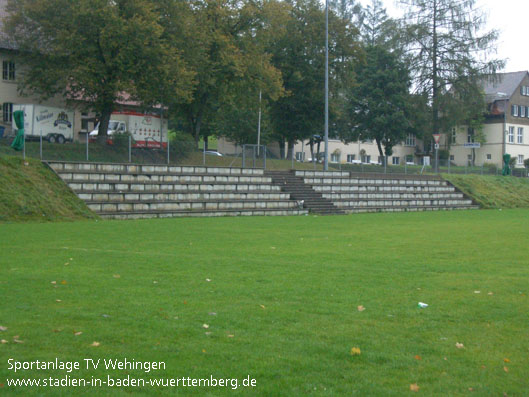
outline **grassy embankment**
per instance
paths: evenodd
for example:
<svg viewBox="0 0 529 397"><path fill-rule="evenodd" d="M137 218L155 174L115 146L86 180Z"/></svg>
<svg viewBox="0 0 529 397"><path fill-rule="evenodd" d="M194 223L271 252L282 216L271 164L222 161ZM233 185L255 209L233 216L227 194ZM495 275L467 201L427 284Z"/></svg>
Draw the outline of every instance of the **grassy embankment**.
<svg viewBox="0 0 529 397"><path fill-rule="evenodd" d="M34 159L27 159L26 164L22 159L15 157L0 157L0 222L21 221L46 221L69 220L88 218L95 218L95 216L77 196L48 168L39 161Z"/></svg>
<svg viewBox="0 0 529 397"><path fill-rule="evenodd" d="M529 178L494 176L465 175L449 174L443 174L443 178L451 183L476 202L483 208L489 209L502 208L529 208Z"/></svg>

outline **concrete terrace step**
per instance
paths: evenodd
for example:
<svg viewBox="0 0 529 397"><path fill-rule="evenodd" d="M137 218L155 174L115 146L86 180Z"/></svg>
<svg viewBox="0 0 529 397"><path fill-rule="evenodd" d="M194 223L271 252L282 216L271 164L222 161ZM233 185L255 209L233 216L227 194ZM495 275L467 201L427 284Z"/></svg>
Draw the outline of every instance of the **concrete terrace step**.
<svg viewBox="0 0 529 397"><path fill-rule="evenodd" d="M265 183L242 184L232 183L205 183L191 182L183 184L178 182L107 182L101 183L87 180L71 182L66 181L69 187L76 192L84 190L107 192L130 192L153 191L160 191L164 192L171 191L235 191L239 192L244 191L267 191L280 192L281 189L277 186Z"/></svg>
<svg viewBox="0 0 529 397"><path fill-rule="evenodd" d="M113 172L103 172L83 171L67 172L59 171L58 174L63 180L68 181L120 182L173 182L186 183L190 182L203 183L213 183L217 182L228 183L272 183L271 178L262 176L240 175L234 175L216 174L212 175L206 174L179 174L173 173L169 174L157 173L146 174L142 173L125 173L121 174Z"/></svg>
<svg viewBox="0 0 529 397"><path fill-rule="evenodd" d="M77 194L81 199L87 202L92 201L102 201L113 202L130 201L181 201L204 200L215 200L219 201L228 200L290 200L290 194L280 192L276 193L271 192L255 191L251 193L245 192L230 192L224 191L216 193L186 192L161 193L158 191L146 191L134 193L119 192L103 193L96 191L78 191Z"/></svg>
<svg viewBox="0 0 529 397"><path fill-rule="evenodd" d="M128 212L147 211L151 212L182 211L189 211L242 210L285 210L300 209L294 201L256 201L247 200L243 201L185 201L173 202L169 201L161 202L117 202L113 203L107 202L91 202L87 203L89 208L99 214L103 214L109 212Z"/></svg>
<svg viewBox="0 0 529 397"><path fill-rule="evenodd" d="M149 211L119 212L111 212L100 214L101 217L107 219L134 219L157 218L184 217L213 217L236 216L291 216L308 215L308 210L304 209L282 210L275 210L258 209L254 210L225 210L219 211L212 210L190 211L157 211L153 212Z"/></svg>
<svg viewBox="0 0 529 397"><path fill-rule="evenodd" d="M441 199L461 199L465 196L461 193L418 193L400 192L390 191L392 192L374 193L345 193L347 194L337 193L323 194L324 197L335 202L346 200L369 199L426 199L430 198Z"/></svg>
<svg viewBox="0 0 529 397"><path fill-rule="evenodd" d="M467 206L449 206L445 207L433 206L423 206L401 207L389 207L385 206L371 207L366 207L350 208L344 209L347 214L360 213L383 212L408 212L431 211L439 211L462 210L475 210L480 208L476 205L469 205Z"/></svg>
<svg viewBox="0 0 529 397"><path fill-rule="evenodd" d="M463 199L459 200L455 199L447 200L432 199L428 200L406 199L391 200L385 199L370 199L366 200L340 201L334 203L340 208L374 207L397 207L408 206L412 207L419 206L437 206L441 207L450 206L469 206L473 205L471 200L465 200Z"/></svg>
<svg viewBox="0 0 529 397"><path fill-rule="evenodd" d="M417 192L454 192L455 188L449 185L441 186L417 186L385 185L312 185L313 189L319 192L329 192L333 193L344 192L389 192L394 191Z"/></svg>
<svg viewBox="0 0 529 397"><path fill-rule="evenodd" d="M346 178L304 178L304 183L311 185L330 185L334 186L347 185L366 185L379 186L383 185L396 186L447 186L446 181L436 180L426 180L404 179L378 179Z"/></svg>
<svg viewBox="0 0 529 397"><path fill-rule="evenodd" d="M264 175L263 169L246 169L226 167L183 166L152 165L130 164L96 163L87 163L48 161L46 163L57 172L68 171L94 171L107 172L130 173L154 173L169 174L173 173L180 174L201 174L246 175Z"/></svg>

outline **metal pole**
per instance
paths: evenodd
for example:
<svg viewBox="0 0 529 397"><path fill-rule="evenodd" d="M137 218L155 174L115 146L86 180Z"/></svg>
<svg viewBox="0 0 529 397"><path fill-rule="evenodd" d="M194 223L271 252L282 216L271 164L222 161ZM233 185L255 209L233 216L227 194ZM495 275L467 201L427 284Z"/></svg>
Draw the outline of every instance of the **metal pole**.
<svg viewBox="0 0 529 397"><path fill-rule="evenodd" d="M263 147L264 155L264 168L266 171L266 162L267 154L267 150L266 146Z"/></svg>
<svg viewBox="0 0 529 397"><path fill-rule="evenodd" d="M25 130L24 128L23 141L23 158L25 161L26 157L26 145L25 134Z"/></svg>
<svg viewBox="0 0 529 397"><path fill-rule="evenodd" d="M245 156L246 158L245 151L246 145L242 145L242 168L245 168Z"/></svg>
<svg viewBox="0 0 529 397"><path fill-rule="evenodd" d="M206 163L206 150L205 139L204 137L203 144L203 164L205 167Z"/></svg>
<svg viewBox="0 0 529 397"><path fill-rule="evenodd" d="M385 155L384 158L384 174L387 174L387 155Z"/></svg>
<svg viewBox="0 0 529 397"><path fill-rule="evenodd" d="M329 102L328 93L328 88L329 83L328 78L328 64L329 60L328 48L328 0L326 0L325 3L325 117L324 138L325 142L324 163L324 171L328 171L328 123L329 119L328 108L328 100Z"/></svg>
<svg viewBox="0 0 529 397"><path fill-rule="evenodd" d="M259 157L260 153L260 145L261 125L261 111L262 93L260 89L259 94L259 103L258 122L258 126L257 145L257 154Z"/></svg>
<svg viewBox="0 0 529 397"><path fill-rule="evenodd" d="M86 135L86 161L89 161L89 132L87 132Z"/></svg>
<svg viewBox="0 0 529 397"><path fill-rule="evenodd" d="M167 147L167 163L169 166L170 162L170 141L168 138Z"/></svg>
<svg viewBox="0 0 529 397"><path fill-rule="evenodd" d="M252 168L256 168L256 152L255 148L256 149L254 145L252 145L252 150L253 160L252 164L253 164Z"/></svg>
<svg viewBox="0 0 529 397"><path fill-rule="evenodd" d="M43 159L42 150L42 129L40 129L40 142L39 144L40 148L39 146L40 157L41 161Z"/></svg>
<svg viewBox="0 0 529 397"><path fill-rule="evenodd" d="M129 133L128 138L128 162L131 163L131 136Z"/></svg>

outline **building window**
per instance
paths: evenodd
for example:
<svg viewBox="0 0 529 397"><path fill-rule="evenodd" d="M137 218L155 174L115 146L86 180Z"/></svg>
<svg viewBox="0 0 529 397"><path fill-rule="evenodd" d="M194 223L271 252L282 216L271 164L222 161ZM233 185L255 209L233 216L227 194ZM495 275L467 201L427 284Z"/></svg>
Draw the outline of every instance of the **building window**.
<svg viewBox="0 0 529 397"><path fill-rule="evenodd" d="M450 161L454 161L455 159L454 155L450 155Z"/></svg>
<svg viewBox="0 0 529 397"><path fill-rule="evenodd" d="M363 155L362 162L365 163L370 163L371 159L371 156L369 155L365 155L364 157Z"/></svg>
<svg viewBox="0 0 529 397"><path fill-rule="evenodd" d="M517 164L519 165L523 165L524 161L524 155L518 155Z"/></svg>
<svg viewBox="0 0 529 397"><path fill-rule="evenodd" d="M13 107L13 103L4 103L2 107L3 111L3 121L7 123L8 122L12 122Z"/></svg>
<svg viewBox="0 0 529 397"><path fill-rule="evenodd" d="M334 153L332 153L331 156L331 162L334 163L339 163L340 161L340 154Z"/></svg>
<svg viewBox="0 0 529 397"><path fill-rule="evenodd" d="M526 116L525 111L526 111L526 107L524 106L520 106L520 117L524 117Z"/></svg>
<svg viewBox="0 0 529 397"><path fill-rule="evenodd" d="M451 140L451 144L456 144L457 132L455 128L452 129Z"/></svg>
<svg viewBox="0 0 529 397"><path fill-rule="evenodd" d="M11 81L15 80L15 63L10 61L3 61L3 80L11 80Z"/></svg>
<svg viewBox="0 0 529 397"><path fill-rule="evenodd" d="M512 105L512 116L517 117L518 115L518 105Z"/></svg>
<svg viewBox="0 0 529 397"><path fill-rule="evenodd" d="M355 155L353 154L348 154L347 157L347 162L350 163L354 160L355 160Z"/></svg>
<svg viewBox="0 0 529 397"><path fill-rule="evenodd" d="M486 156L487 160L492 160L492 158L491 154L487 154Z"/></svg>
<svg viewBox="0 0 529 397"><path fill-rule="evenodd" d="M408 134L408 136L406 138L405 145L408 146L415 146L416 144L416 139L414 134Z"/></svg>
<svg viewBox="0 0 529 397"><path fill-rule="evenodd" d="M474 130L471 128L469 128L467 134L467 143L474 143Z"/></svg>
<svg viewBox="0 0 529 397"><path fill-rule="evenodd" d="M301 161L301 162L305 161L305 152L296 152L295 157L297 161Z"/></svg>
<svg viewBox="0 0 529 397"><path fill-rule="evenodd" d="M414 163L413 159L413 155L407 155L406 158L406 163L412 164Z"/></svg>
<svg viewBox="0 0 529 397"><path fill-rule="evenodd" d="M518 127L517 142L519 144L523 144L523 129L522 127Z"/></svg>
<svg viewBox="0 0 529 397"><path fill-rule="evenodd" d="M510 126L508 130L508 143L514 143L514 127Z"/></svg>
<svg viewBox="0 0 529 397"><path fill-rule="evenodd" d="M395 156L393 156L392 159L392 164L395 165L399 165L400 161L400 158Z"/></svg>

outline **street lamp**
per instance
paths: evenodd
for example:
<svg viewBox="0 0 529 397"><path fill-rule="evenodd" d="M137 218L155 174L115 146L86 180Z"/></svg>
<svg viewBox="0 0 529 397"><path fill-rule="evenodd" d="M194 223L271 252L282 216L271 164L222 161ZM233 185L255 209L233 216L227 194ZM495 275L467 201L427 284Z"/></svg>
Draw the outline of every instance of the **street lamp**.
<svg viewBox="0 0 529 397"><path fill-rule="evenodd" d="M329 121L328 106L328 100L329 102L328 93L329 86L328 75L328 0L326 0L325 3L325 115L324 138L325 145L324 150L324 171L328 171L328 125Z"/></svg>

